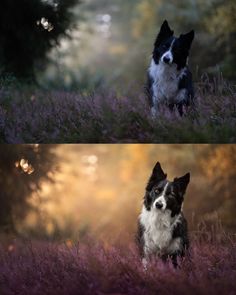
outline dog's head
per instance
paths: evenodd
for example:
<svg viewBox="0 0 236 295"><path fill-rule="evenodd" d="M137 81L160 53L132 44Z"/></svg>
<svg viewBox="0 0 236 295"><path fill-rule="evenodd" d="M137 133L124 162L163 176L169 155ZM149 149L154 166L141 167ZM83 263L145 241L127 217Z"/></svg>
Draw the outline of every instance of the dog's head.
<svg viewBox="0 0 236 295"><path fill-rule="evenodd" d="M181 210L184 197L188 184L190 180L190 172L181 177L176 178L172 181L167 181L167 174L164 173L159 162L158 161L153 169L152 174L150 178L146 187L146 193L144 197L144 205L148 211L153 210L159 211L159 210L163 212L167 210L171 211L171 216L173 217L177 214L179 214Z"/></svg>
<svg viewBox="0 0 236 295"><path fill-rule="evenodd" d="M193 30L186 34L181 34L178 38L174 36L174 31L170 29L168 22L165 20L162 25L158 34L154 45L153 58L156 64L162 63L168 65L177 64L178 69L184 68L186 66L188 57L192 42L194 38L194 32Z"/></svg>

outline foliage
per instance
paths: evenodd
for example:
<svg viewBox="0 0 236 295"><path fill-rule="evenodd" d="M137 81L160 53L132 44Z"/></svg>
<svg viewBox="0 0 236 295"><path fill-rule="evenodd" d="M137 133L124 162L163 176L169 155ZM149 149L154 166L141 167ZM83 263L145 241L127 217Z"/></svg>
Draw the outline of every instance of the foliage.
<svg viewBox="0 0 236 295"><path fill-rule="evenodd" d="M36 67L41 70L44 63L47 59L47 54L49 50L57 45L60 37L68 35L67 32L73 23L73 15L70 8L74 7L78 0L53 0L49 1L45 0L23 0L19 1L11 0L1 0L0 21L0 42L1 46L0 51L0 56L1 72L5 74L9 73L14 74L17 78L24 79L34 80Z"/></svg>
<svg viewBox="0 0 236 295"><path fill-rule="evenodd" d="M142 201L147 180L156 161L160 161L164 170L168 175L169 181L190 171L191 179L184 201L184 213L189 223L189 229L196 230L196 224L204 220L206 226L212 226L220 218L222 224L228 231L235 232L235 198L236 188L234 184L236 173L232 154L235 150L234 145L208 145L196 144L192 145L142 144L120 144L116 145L104 144L86 144L66 145L56 146L55 151L57 158L57 164L59 168L53 176L53 183L42 183L41 189L36 195L40 202L33 202L33 210L28 210L26 218L17 222L16 227L18 234L25 237L44 240L79 239L87 233L92 234L96 239L100 239L106 242L115 241L125 244L132 240L136 227L137 219L142 207ZM29 199L35 201L35 193Z"/></svg>
<svg viewBox="0 0 236 295"><path fill-rule="evenodd" d="M236 5L235 1L231 0L225 1L213 1L213 5L212 10L208 13L210 14L209 19L206 24L206 28L208 29L208 32L214 36L214 44L216 44L213 54L216 58L215 62L219 64L226 76L230 78L235 80L236 76L234 70L236 66L236 54L235 56L236 48L236 43L235 39L236 33L236 29L235 25L236 19Z"/></svg>
<svg viewBox="0 0 236 295"><path fill-rule="evenodd" d="M227 83L220 76L211 81L205 76L197 87L195 108L187 111L185 116L179 117L178 112L170 113L168 109L163 108L159 117L155 121L151 117L146 98L139 89L135 90L136 85L131 85L132 89L125 92L115 93L104 89L90 95L63 91L45 91L34 89L22 89L18 90L13 87L3 87L0 94L0 126L1 142L13 143L48 142L52 143L93 142L150 142L163 143L167 142L178 143L187 142L196 143L235 142L235 123L236 117L235 108L235 88Z"/></svg>
<svg viewBox="0 0 236 295"><path fill-rule="evenodd" d="M236 224L235 219L231 217L234 215L234 209L236 205L235 195L236 187L236 175L235 171L236 163L236 145L230 145L226 148L223 146L217 145L209 151L206 157L203 157L201 161L202 169L208 180L210 185L213 189L208 196L211 208L207 208L208 212L207 217L208 221L212 221L218 216L222 220L224 220L224 224L230 228L235 228ZM221 196L220 198L217 196Z"/></svg>
<svg viewBox="0 0 236 295"><path fill-rule="evenodd" d="M219 70L223 73L225 78L235 81L235 54L236 50L235 35L235 15L236 5L234 0L223 1L219 0L189 0L168 2L161 0L125 0L98 1L94 0L86 1L77 6L78 0L24 0L20 2L4 0L1 5L0 38L1 45L0 52L1 71L5 74L10 72L19 78L24 77L37 80L40 85L48 85L54 88L78 86L90 90L104 83L115 86L126 85L134 80L143 83L145 79L145 74L149 63L154 39L164 18L168 19L176 34L195 29L196 35L190 57L190 65L196 78L197 72L214 75ZM106 23L101 21L101 16L109 16L110 20ZM49 25L46 20L53 26L53 30ZM67 38L69 32L70 39Z"/></svg>
<svg viewBox="0 0 236 295"><path fill-rule="evenodd" d="M136 7L137 15L133 22L133 31L134 37L142 40L140 46L140 51L144 41L155 37L158 31L158 28L164 19L168 19L172 28L174 28L177 35L193 28L196 32L196 36L191 54L190 61L191 65L194 71L196 66L202 71L210 73L215 73L220 69L223 73L225 77L235 81L236 77L234 72L236 58L235 53L235 38L236 30L235 25L236 5L235 1L231 0L224 1L214 0L205 1L199 0L190 1L190 0L180 1L174 1L170 3L162 0L141 0Z"/></svg>
<svg viewBox="0 0 236 295"><path fill-rule="evenodd" d="M179 261L180 268L174 269L170 262L165 264L157 260L152 260L146 271L132 244L122 248L117 246L103 245L90 239L86 242L80 241L77 245L68 240L63 244L27 242L16 242L0 247L0 289L2 295L18 294L23 295L55 294L59 295L66 294L136 294L189 294L193 289L195 294L233 294L235 287L236 244L235 237L230 236L221 231L216 234L204 230L198 233L192 234L191 259L187 256L183 261Z"/></svg>
<svg viewBox="0 0 236 295"><path fill-rule="evenodd" d="M0 200L1 204L0 209L0 231L13 231L15 228L15 224L16 220L22 219L25 215L30 207L29 199L32 192L36 192L40 189L42 180L52 180L48 172L51 171L54 160L54 154L52 153L50 145L46 146L30 145L8 145L0 144L0 185L1 189L0 194Z"/></svg>
<svg viewBox="0 0 236 295"><path fill-rule="evenodd" d="M168 19L170 26L174 29L177 36L192 29L197 33L191 50L189 62L195 79L201 74L206 72L212 76L221 71L226 79L235 81L235 63L236 59L235 52L235 14L236 5L234 0L223 1L219 0L189 0L168 2L163 0L135 0L129 1L119 0L101 1L91 0L83 3L76 14L80 22L79 31L73 31L71 42L62 42L61 46L52 52L50 57L53 62L49 64L45 75L40 75L40 81L42 85L48 84L48 80L53 81L50 85L64 85L68 87L88 87L88 89L94 88L99 85L111 85L115 87L127 85L133 81L143 84L146 78L146 71L149 64L154 40L164 19ZM108 24L102 23L98 18L109 14L110 20ZM81 14L85 20L81 25ZM103 25L108 30L105 34Z"/></svg>

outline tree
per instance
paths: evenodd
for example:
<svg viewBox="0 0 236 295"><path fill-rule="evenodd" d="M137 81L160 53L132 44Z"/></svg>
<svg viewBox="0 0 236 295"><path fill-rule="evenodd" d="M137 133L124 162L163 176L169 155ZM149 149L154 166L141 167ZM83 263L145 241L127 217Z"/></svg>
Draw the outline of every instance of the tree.
<svg viewBox="0 0 236 295"><path fill-rule="evenodd" d="M52 181L52 177L49 172L54 170L55 155L51 145L0 145L0 204L1 202L0 211L0 231L7 232L15 231L15 221L24 217L30 207L30 205L28 201L32 192L40 189L42 181L45 180Z"/></svg>
<svg viewBox="0 0 236 295"><path fill-rule="evenodd" d="M226 76L234 80L236 79L235 69L236 65L236 54L235 56L236 48L236 28L235 24L236 20L236 2L233 0L221 1L223 0L214 0L210 11L207 15L206 20L206 30L213 36L214 40L214 54L215 62L218 63L225 76Z"/></svg>
<svg viewBox="0 0 236 295"><path fill-rule="evenodd" d="M201 161L202 171L206 177L207 181L207 186L212 188L203 198L202 203L207 197L207 204L208 208L206 208L207 214L207 218L209 221L213 220L218 215L222 219L224 224L229 228L234 228L236 224L235 219L235 211L236 201L235 197L236 191L236 173L235 169L236 163L236 145L215 145L209 149L207 154Z"/></svg>
<svg viewBox="0 0 236 295"><path fill-rule="evenodd" d="M79 0L23 0L19 1L11 0L2 0L0 7L0 62L1 72L4 74L12 74L18 78L34 80L35 78L35 70L41 68L47 59L47 54L51 48L57 45L60 37L68 35L68 30L73 26L73 14L71 9Z"/></svg>
<svg viewBox="0 0 236 295"><path fill-rule="evenodd" d="M219 71L223 72L224 77L228 78L234 81L236 78L235 70L236 62L236 41L235 43L236 29L235 25L236 17L236 4L234 0L203 0L189 0L168 2L163 0L140 0L136 7L136 17L133 22L133 35L137 40L134 45L137 47L137 42L141 40L139 52L145 42L151 44L159 29L160 25L166 18L174 30L177 37L180 33L195 29L196 35L191 52L190 65L193 71L198 66L201 72L206 72L213 75Z"/></svg>

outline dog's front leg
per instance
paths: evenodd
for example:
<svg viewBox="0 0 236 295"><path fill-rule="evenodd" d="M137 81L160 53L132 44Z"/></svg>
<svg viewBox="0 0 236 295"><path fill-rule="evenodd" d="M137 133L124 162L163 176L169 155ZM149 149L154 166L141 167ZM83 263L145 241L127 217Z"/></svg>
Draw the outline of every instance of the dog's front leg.
<svg viewBox="0 0 236 295"><path fill-rule="evenodd" d="M174 267L174 268L178 268L181 266L178 264L178 260L181 260L182 257L183 259L184 253L183 251L178 251L170 255L171 260Z"/></svg>
<svg viewBox="0 0 236 295"><path fill-rule="evenodd" d="M144 270L147 270L148 263L148 259L146 258L142 258L142 263Z"/></svg>
<svg viewBox="0 0 236 295"><path fill-rule="evenodd" d="M158 112L158 111L156 106L153 106L151 109L151 115L154 120L157 116Z"/></svg>
<svg viewBox="0 0 236 295"><path fill-rule="evenodd" d="M159 112L159 103L160 105L159 99L155 98L154 101L153 106L151 108L151 115L154 120L157 116L158 118Z"/></svg>
<svg viewBox="0 0 236 295"><path fill-rule="evenodd" d="M171 255L171 257L172 263L175 269L179 266L178 263L178 258L177 260L178 255L176 254L175 254Z"/></svg>

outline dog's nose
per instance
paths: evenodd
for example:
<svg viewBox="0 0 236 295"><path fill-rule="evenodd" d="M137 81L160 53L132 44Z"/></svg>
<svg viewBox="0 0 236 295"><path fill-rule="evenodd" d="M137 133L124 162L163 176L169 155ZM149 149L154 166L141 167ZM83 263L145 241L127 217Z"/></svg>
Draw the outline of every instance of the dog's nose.
<svg viewBox="0 0 236 295"><path fill-rule="evenodd" d="M156 203L156 208L159 209L161 209L163 206L163 204L159 202Z"/></svg>
<svg viewBox="0 0 236 295"><path fill-rule="evenodd" d="M170 64L170 58L166 56L164 56L163 61L168 64L169 62Z"/></svg>

